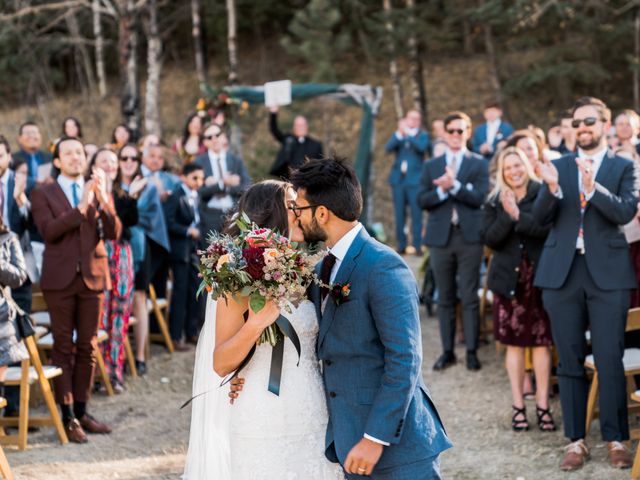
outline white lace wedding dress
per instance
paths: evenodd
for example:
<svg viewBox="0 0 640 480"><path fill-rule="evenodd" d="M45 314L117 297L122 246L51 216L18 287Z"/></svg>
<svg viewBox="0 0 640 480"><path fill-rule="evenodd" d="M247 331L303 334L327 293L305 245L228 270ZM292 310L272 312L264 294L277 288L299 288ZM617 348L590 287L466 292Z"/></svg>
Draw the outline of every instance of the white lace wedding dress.
<svg viewBox="0 0 640 480"><path fill-rule="evenodd" d="M297 332L301 342L301 355L299 367L296 351L289 339L285 340L283 367L279 397L267 390L272 348L264 344L257 347L254 356L240 375L246 379L243 390L231 408L221 405L228 390L227 385L216 392L217 402L210 399L199 403L200 397L195 399L192 413L191 434L184 478L190 480L232 480L344 480L344 473L341 467L328 461L324 455L325 434L328 417L322 379L315 350L318 327L314 304L306 300L285 315ZM212 438L212 431L223 432L228 438ZM226 428L219 429L220 415L225 416ZM194 396L201 392L196 390L196 372L194 372ZM216 410L216 418L212 418L211 407ZM204 328L211 327L207 318ZM203 342L201 337L198 347L200 351ZM211 310L208 306L208 318ZM199 407L203 412L197 413Z"/></svg>

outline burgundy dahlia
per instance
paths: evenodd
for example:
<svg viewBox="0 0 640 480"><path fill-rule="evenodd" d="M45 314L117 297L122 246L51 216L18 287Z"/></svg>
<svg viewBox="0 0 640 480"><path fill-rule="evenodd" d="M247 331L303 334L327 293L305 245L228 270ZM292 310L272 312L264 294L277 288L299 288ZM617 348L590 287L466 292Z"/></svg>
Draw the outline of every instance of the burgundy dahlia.
<svg viewBox="0 0 640 480"><path fill-rule="evenodd" d="M242 250L243 257L247 264L246 271L254 280L258 280L262 279L264 274L263 270L265 263L263 256L263 249L254 247L250 247Z"/></svg>

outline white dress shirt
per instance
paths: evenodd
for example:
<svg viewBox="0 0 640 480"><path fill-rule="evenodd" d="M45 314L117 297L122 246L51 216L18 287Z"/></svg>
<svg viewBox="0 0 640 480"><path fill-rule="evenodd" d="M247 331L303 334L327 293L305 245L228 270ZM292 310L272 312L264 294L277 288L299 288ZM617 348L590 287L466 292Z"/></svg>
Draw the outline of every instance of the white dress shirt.
<svg viewBox="0 0 640 480"><path fill-rule="evenodd" d="M62 189L71 206L74 207L74 203L73 186L74 183L78 185L77 194L77 200L79 205L83 195L84 185L84 178L80 176L77 180L73 180L61 174L57 178L58 183Z"/></svg>
<svg viewBox="0 0 640 480"><path fill-rule="evenodd" d="M501 119L499 118L487 123L487 138L486 143L492 148L495 139L499 130L501 123Z"/></svg>
<svg viewBox="0 0 640 480"><path fill-rule="evenodd" d="M330 283L333 283L338 272L341 264L353 242L364 226L360 223L357 223L354 227L345 234L334 246L329 249L329 252L335 256L336 260L331 272L330 279ZM370 436L366 433L364 433L364 438L385 446L389 446L390 444ZM325 303L330 296L325 297Z"/></svg>
<svg viewBox="0 0 640 480"><path fill-rule="evenodd" d="M208 156L212 172L212 176L217 180L218 185L221 190L225 190L224 179L225 174L228 173L226 151L222 149L220 152L216 153L211 150L208 150ZM233 200L230 195L218 196L213 195L207 204L208 208L216 209L225 212L233 208Z"/></svg>

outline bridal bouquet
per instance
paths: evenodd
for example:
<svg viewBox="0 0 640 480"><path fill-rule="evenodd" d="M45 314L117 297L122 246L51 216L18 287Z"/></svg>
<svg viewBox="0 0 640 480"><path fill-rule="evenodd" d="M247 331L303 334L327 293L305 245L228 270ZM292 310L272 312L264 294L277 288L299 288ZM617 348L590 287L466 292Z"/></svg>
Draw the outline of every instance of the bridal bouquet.
<svg viewBox="0 0 640 480"><path fill-rule="evenodd" d="M314 266L319 260L318 256L298 248L297 244L273 230L257 227L243 211L235 221L241 233L236 237L214 232L210 234L208 248L204 251L200 251L200 264L199 269L202 280L198 293L208 290L216 301L221 296L248 297L250 308L256 312L260 311L268 300L273 300L281 309L290 313L290 303L295 305L304 298L308 287L315 279ZM264 330L257 344L268 343L275 346L282 337L282 333L276 323Z"/></svg>

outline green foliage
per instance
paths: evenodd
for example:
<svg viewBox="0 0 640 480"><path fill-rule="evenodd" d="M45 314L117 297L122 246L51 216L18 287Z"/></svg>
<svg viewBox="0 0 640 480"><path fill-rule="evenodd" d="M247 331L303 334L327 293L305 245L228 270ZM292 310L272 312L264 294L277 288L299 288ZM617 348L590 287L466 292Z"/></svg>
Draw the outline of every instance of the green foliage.
<svg viewBox="0 0 640 480"><path fill-rule="evenodd" d="M289 24L288 29L289 33L280 40L285 51L306 61L315 69L311 81L332 83L337 81L336 74L334 67L335 59L349 47L351 43L348 35L339 29L342 19L342 15L339 9L332 0L311 0L304 9L299 10Z"/></svg>

